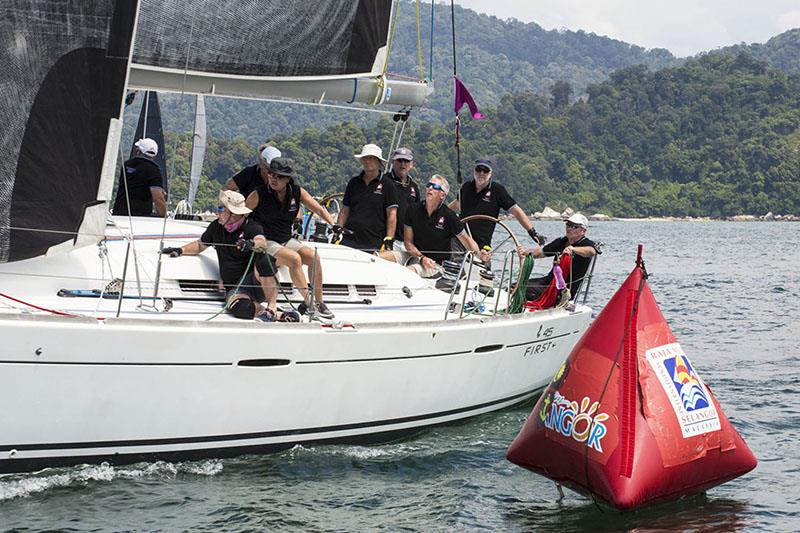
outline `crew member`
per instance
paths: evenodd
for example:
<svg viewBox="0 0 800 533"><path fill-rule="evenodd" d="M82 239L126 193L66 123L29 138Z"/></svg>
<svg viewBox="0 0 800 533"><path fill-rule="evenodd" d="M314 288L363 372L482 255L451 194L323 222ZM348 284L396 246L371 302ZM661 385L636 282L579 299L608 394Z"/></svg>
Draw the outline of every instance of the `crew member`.
<svg viewBox="0 0 800 533"><path fill-rule="evenodd" d="M519 246L518 251L522 256L530 254L537 258L559 254L566 254L571 256L571 267L569 272L564 272L566 282L572 298L576 297L582 283L591 264L592 258L601 253L602 243L597 243L585 236L588 229L588 220L582 213L575 213L565 221L565 236L555 239L543 247L536 247L529 249ZM526 300L536 300L549 285L553 278L552 271L545 276L529 279L526 295Z"/></svg>
<svg viewBox="0 0 800 533"><path fill-rule="evenodd" d="M181 247L163 248L161 252L172 257L178 257L182 255L198 255L208 247L213 246L217 254L220 276L226 292L226 311L238 319L253 319L260 310L262 320L275 321L275 311L271 309L259 309L259 303L273 296L276 290L274 265L271 260L265 253L267 245L263 230L259 224L246 216L252 211L246 206L244 197L236 191L222 190L219 195L221 211L217 220L212 221L199 239Z"/></svg>
<svg viewBox="0 0 800 533"><path fill-rule="evenodd" d="M347 230L340 244L372 252L382 249L392 250L397 221L397 210L398 204L395 188L391 181L382 174L384 160L381 148L374 144L367 144L362 147L362 152L353 156L362 163L363 171L348 182L342 202L343 206L338 218L338 224Z"/></svg>
<svg viewBox="0 0 800 533"><path fill-rule="evenodd" d="M398 205L397 212L397 223L394 237L395 241L395 249L403 250L405 212L409 207L421 202L419 187L411 177L410 172L414 166L414 160L413 153L408 147L399 147L395 151L392 157L392 168L388 175L395 185L397 196Z"/></svg>
<svg viewBox="0 0 800 533"><path fill-rule="evenodd" d="M470 237L456 214L443 203L449 192L449 185L446 179L439 175L434 175L426 185L424 201L409 206L404 223L404 237L405 251L396 250L380 252L380 258L406 265L422 277L434 277L442 272L441 263L451 257L451 239L455 236L465 249L476 253L482 261L488 260L488 253L479 249L475 241Z"/></svg>
<svg viewBox="0 0 800 533"><path fill-rule="evenodd" d="M112 212L115 215L153 216L153 207L155 206L156 215L162 217L166 214L166 195L163 184L163 178L159 167L154 160L158 153L158 144L150 138L144 138L139 140L134 144L137 154L131 159L124 163L124 171L121 178Z"/></svg>
<svg viewBox="0 0 800 533"><path fill-rule="evenodd" d="M520 208L504 186L492 179L492 162L487 159L477 159L474 165L473 179L463 184L460 193L460 204L458 198L454 199L448 206L452 209L460 213L461 218L479 214L497 218L501 208L512 214L527 232L535 244L542 245L546 240L543 236L538 235L524 211ZM481 248L490 247L496 223L488 220L474 220L467 223L471 235Z"/></svg>
<svg viewBox="0 0 800 533"><path fill-rule="evenodd" d="M278 157L271 160L267 184L259 186L247 197L246 206L254 211L252 217L262 225L267 242L266 252L274 258L278 267L287 266L294 285L305 300L300 310L310 315L332 320L334 315L323 301L323 280L321 262L317 255L315 263L315 253L313 249L305 246L292 236L292 227L302 204L333 227L335 222L329 212L314 199L306 190L294 182L292 164L290 160ZM308 293L308 282L302 267L305 263L311 269L315 264L314 284L314 302L312 306ZM275 306L270 302L270 308Z"/></svg>
<svg viewBox="0 0 800 533"><path fill-rule="evenodd" d="M281 156L281 152L273 146L263 144L259 146L258 155L258 163L244 168L226 182L222 189L238 191L246 198L258 187L267 183L269 172L269 165L272 159Z"/></svg>

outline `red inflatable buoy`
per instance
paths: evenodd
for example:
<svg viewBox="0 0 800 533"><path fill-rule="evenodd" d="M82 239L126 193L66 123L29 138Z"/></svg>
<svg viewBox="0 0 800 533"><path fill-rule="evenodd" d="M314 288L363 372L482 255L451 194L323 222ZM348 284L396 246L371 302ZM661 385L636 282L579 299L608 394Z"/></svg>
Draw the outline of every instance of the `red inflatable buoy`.
<svg viewBox="0 0 800 533"><path fill-rule="evenodd" d="M583 336L540 399L507 453L508 460L584 494L588 494L618 509L628 509L702 491L748 472L757 465L756 458L722 412L720 406L669 328L648 286L640 248L636 267Z"/></svg>

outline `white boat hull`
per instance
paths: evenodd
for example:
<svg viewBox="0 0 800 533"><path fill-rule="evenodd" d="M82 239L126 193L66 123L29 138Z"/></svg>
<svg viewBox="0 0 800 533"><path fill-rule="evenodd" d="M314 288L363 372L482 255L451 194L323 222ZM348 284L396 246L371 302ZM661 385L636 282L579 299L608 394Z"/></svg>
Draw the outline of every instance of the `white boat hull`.
<svg viewBox="0 0 800 533"><path fill-rule="evenodd" d="M158 458L199 458L278 450L303 442L385 440L428 426L442 424L502 408L530 398L547 383L587 326L591 315L587 307L571 313L562 310L484 320L477 328L474 320L408 324L377 324L337 329L316 324L272 325L119 319L97 320L80 318L21 316L0 318L0 334L5 342L0 367L0 402L5 412L0 441L0 472L25 471L44 467L106 460L119 463Z"/></svg>

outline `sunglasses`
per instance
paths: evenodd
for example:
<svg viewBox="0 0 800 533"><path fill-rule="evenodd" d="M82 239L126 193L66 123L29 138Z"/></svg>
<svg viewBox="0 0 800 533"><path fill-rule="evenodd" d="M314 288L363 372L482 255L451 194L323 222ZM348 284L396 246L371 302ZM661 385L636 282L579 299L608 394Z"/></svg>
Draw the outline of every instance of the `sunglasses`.
<svg viewBox="0 0 800 533"><path fill-rule="evenodd" d="M568 222L566 224L566 228L570 229L581 228L582 226L580 225Z"/></svg>
<svg viewBox="0 0 800 533"><path fill-rule="evenodd" d="M489 173L490 171L491 170L485 167L476 167L475 170L475 172L484 173Z"/></svg>
<svg viewBox="0 0 800 533"><path fill-rule="evenodd" d="M396 159L393 161L395 161L401 164L407 164L411 163L411 160L403 159Z"/></svg>
<svg viewBox="0 0 800 533"><path fill-rule="evenodd" d="M440 185L434 182L428 182L426 186L427 188L431 188L438 191L445 192L443 187Z"/></svg>
<svg viewBox="0 0 800 533"><path fill-rule="evenodd" d="M217 211L221 213L222 212L224 212L225 208L224 206L220 205L221 206L217 206Z"/></svg>

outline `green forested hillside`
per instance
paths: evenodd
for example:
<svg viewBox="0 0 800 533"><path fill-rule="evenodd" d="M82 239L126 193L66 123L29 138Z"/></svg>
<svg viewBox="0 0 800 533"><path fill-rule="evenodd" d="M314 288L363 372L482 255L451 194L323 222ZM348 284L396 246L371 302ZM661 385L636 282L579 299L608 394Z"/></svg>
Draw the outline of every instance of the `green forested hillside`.
<svg viewBox="0 0 800 533"><path fill-rule="evenodd" d="M466 120L462 130L462 168L469 177L471 160L482 154L495 159L497 179L507 184L519 203L529 211L567 205L585 212L602 212L616 216L670 215L723 216L744 213L800 213L800 76L773 69L745 54L736 56L713 54L674 67L652 72L642 65L615 71L608 81L587 87L587 98L560 107L549 97L529 92L504 96L496 107L487 108L488 120ZM276 144L296 162L302 184L316 194L343 189L347 179L359 169L352 155L365 141L389 145L393 124L384 118L379 125L363 128L349 121L328 129L309 129L297 134L272 136ZM452 125L413 121L407 130L405 143L416 151L418 172L424 179L434 172L455 176ZM241 141L212 140L205 165L211 179L222 183L240 166L254 163L255 148ZM191 138L188 134L175 141L181 145L174 163L179 175L186 173ZM208 192L219 185L207 184Z"/></svg>
<svg viewBox="0 0 800 533"><path fill-rule="evenodd" d="M794 28L771 38L766 43L742 44L726 47L710 53L715 54L720 53L734 55L744 52L775 67L788 72L800 72L800 28Z"/></svg>

